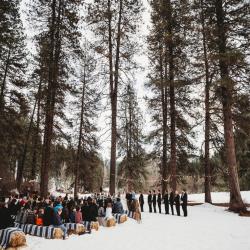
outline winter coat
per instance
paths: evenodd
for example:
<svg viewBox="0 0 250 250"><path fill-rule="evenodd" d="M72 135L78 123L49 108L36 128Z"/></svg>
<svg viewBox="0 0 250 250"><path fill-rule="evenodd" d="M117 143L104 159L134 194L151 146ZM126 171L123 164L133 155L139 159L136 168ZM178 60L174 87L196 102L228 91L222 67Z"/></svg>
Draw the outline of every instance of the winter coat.
<svg viewBox="0 0 250 250"><path fill-rule="evenodd" d="M112 208L108 207L107 206L106 211L105 218L108 219L113 218L112 212Z"/></svg>
<svg viewBox="0 0 250 250"><path fill-rule="evenodd" d="M113 212L116 213L120 214L124 213L123 206L121 202L122 201L117 201L114 205Z"/></svg>
<svg viewBox="0 0 250 250"><path fill-rule="evenodd" d="M48 226L53 224L54 212L53 208L52 208L49 206L47 206L44 211L43 220L43 224L44 226Z"/></svg>
<svg viewBox="0 0 250 250"><path fill-rule="evenodd" d="M75 223L82 223L82 215L81 211L76 211L75 216Z"/></svg>
<svg viewBox="0 0 250 250"><path fill-rule="evenodd" d="M57 213L59 212L54 212L53 221L53 225L55 226L59 226L63 224L62 221L62 220L59 214Z"/></svg>
<svg viewBox="0 0 250 250"><path fill-rule="evenodd" d="M143 194L140 194L139 198L139 202L142 206L144 203L144 199Z"/></svg>
<svg viewBox="0 0 250 250"><path fill-rule="evenodd" d="M181 197L182 205L187 206L188 197L186 191L185 193L181 195Z"/></svg>
<svg viewBox="0 0 250 250"><path fill-rule="evenodd" d="M156 204L156 194L153 194L153 204Z"/></svg>
<svg viewBox="0 0 250 250"><path fill-rule="evenodd" d="M157 197L157 202L158 204L161 203L162 199L160 192Z"/></svg>
<svg viewBox="0 0 250 250"><path fill-rule="evenodd" d="M149 194L148 197L148 204L151 204L152 202L152 194Z"/></svg>
<svg viewBox="0 0 250 250"><path fill-rule="evenodd" d="M9 212L8 208L4 207L1 207L0 210L0 229L4 229L10 227L12 227L14 223L13 222L12 218L11 217L10 210Z"/></svg>

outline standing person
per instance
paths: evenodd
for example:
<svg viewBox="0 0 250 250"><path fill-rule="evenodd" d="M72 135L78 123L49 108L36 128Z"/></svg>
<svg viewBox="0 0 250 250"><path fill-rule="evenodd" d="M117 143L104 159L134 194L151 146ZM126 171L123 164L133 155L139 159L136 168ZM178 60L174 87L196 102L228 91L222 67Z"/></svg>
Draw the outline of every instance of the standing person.
<svg viewBox="0 0 250 250"><path fill-rule="evenodd" d="M139 200L141 211L142 212L144 212L143 208L144 204L144 198L142 193L140 192Z"/></svg>
<svg viewBox="0 0 250 250"><path fill-rule="evenodd" d="M176 189L174 201L175 203L176 211L178 216L180 216L180 196L177 190Z"/></svg>
<svg viewBox="0 0 250 250"><path fill-rule="evenodd" d="M83 219L82 221L82 213L79 206L76 207L75 218L75 223L82 223Z"/></svg>
<svg viewBox="0 0 250 250"><path fill-rule="evenodd" d="M173 216L174 214L174 206L173 208L174 204L174 196L175 198L174 193L172 189L171 190L169 197L169 202L172 214Z"/></svg>
<svg viewBox="0 0 250 250"><path fill-rule="evenodd" d="M181 206L182 204L182 208L184 215L184 217L187 217L187 205L188 197L186 191L186 189L183 189L181 197L181 202L182 202Z"/></svg>
<svg viewBox="0 0 250 250"><path fill-rule="evenodd" d="M149 212L152 213L152 196L151 191L149 191L148 198Z"/></svg>
<svg viewBox="0 0 250 250"><path fill-rule="evenodd" d="M162 197L160 190L158 190L157 201L159 212L160 213L161 213L161 209Z"/></svg>
<svg viewBox="0 0 250 250"><path fill-rule="evenodd" d="M165 214L169 214L169 201L168 196L168 192L166 189L164 196L163 195L165 210Z"/></svg>
<svg viewBox="0 0 250 250"><path fill-rule="evenodd" d="M158 212L156 210L156 200L157 202L156 193L154 189L153 191L153 203L154 213Z"/></svg>

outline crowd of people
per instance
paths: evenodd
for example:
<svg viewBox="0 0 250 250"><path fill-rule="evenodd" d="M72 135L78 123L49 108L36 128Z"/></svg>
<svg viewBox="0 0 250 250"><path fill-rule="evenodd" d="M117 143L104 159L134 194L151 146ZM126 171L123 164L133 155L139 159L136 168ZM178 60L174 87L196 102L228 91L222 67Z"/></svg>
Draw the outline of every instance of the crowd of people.
<svg viewBox="0 0 250 250"><path fill-rule="evenodd" d="M2 229L13 226L15 222L23 224L32 224L42 226L51 226L61 228L64 233L64 239L67 239L67 230L63 223L81 223L84 221L96 221L100 218L109 219L113 217L113 213L123 214L124 212L123 206L119 197L112 197L111 195L95 194L94 195L79 199L69 198L67 194L65 197L60 196L56 197L50 196L45 199L36 195L30 196L19 195L11 196L8 198L2 198L0 202L0 229Z"/></svg>
<svg viewBox="0 0 250 250"><path fill-rule="evenodd" d="M51 226L61 228L64 233L64 238L67 238L67 231L63 223L81 223L84 221L96 221L102 219L108 219L112 218L114 213L121 214L125 212L120 198L120 194L117 196L112 196L108 194L99 193L84 198L76 199L71 198L67 195L63 197L62 196L56 197L50 196L45 199L36 195L16 195L5 198L1 198L0 203L0 229L2 229L13 226L15 222L23 224L32 224L42 226ZM182 206L183 215L187 217L187 203L188 199L186 190L184 189L180 196L178 191L161 194L159 189L157 194L155 190L149 191L147 199L150 213L155 212L156 214L158 206L158 212L162 214L162 205L164 203L165 213L169 215L170 209L173 216L176 210L177 215L180 216L180 209ZM140 193L138 203L135 192L128 192L126 196L128 210L134 212L140 207L141 212L144 212L144 195Z"/></svg>
<svg viewBox="0 0 250 250"><path fill-rule="evenodd" d="M180 196L178 191L173 192L175 191L171 190L168 194L167 190L163 195L159 189L157 194L155 190L148 192L148 196L147 200L150 213L154 212L155 214L157 211L157 206L160 214L162 211L162 204L164 204L165 211L165 215L170 213L169 208L170 207L172 215L174 215L176 210L177 217L181 215L180 208L181 207L182 207L183 214L185 218L187 215L187 206L188 198L187 193L185 189L183 189ZM140 192L139 200L141 211L142 212L144 212L144 195ZM132 200L133 195L135 195L134 192L130 192L132 193L126 195L127 202L129 203L129 200Z"/></svg>

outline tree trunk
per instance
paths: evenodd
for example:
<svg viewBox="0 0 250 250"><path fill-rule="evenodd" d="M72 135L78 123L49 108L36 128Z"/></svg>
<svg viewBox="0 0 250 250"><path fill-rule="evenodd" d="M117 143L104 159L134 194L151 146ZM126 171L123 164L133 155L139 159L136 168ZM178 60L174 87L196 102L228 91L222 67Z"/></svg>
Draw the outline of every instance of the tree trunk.
<svg viewBox="0 0 250 250"><path fill-rule="evenodd" d="M38 144L40 129L40 118L41 100L41 86L42 81L40 79L40 84L37 99L38 97L37 106L37 116L36 125L36 129L34 137L33 151L32 162L31 177L34 181L36 178L37 162Z"/></svg>
<svg viewBox="0 0 250 250"><path fill-rule="evenodd" d="M28 145L30 137L32 126L34 118L36 108L38 100L38 98L35 99L35 103L33 109L33 110L30 121L29 126L25 140L21 163L18 166L17 173L16 186L19 191L20 191L20 189L23 177L23 173L25 164L28 147ZM38 89L38 94L39 94L41 86L41 81L40 81Z"/></svg>
<svg viewBox="0 0 250 250"><path fill-rule="evenodd" d="M84 74L82 90L81 107L80 124L79 129L79 133L78 146L77 155L76 159L77 159L76 163L75 176L74 195L75 198L77 198L77 194L79 189L79 172L81 160L82 146L83 123L84 113L84 106L85 96L86 78L86 66L87 66L84 62Z"/></svg>
<svg viewBox="0 0 250 250"><path fill-rule="evenodd" d="M121 22L123 7L123 0L120 0L120 4L118 21L117 26L116 48L115 68L114 77L114 81L112 80L111 93L111 110L112 114L111 123L111 150L110 171L110 193L113 194L115 193L116 181L116 155L117 133L117 94L118 90L119 72L120 51L121 33ZM112 35L111 18L111 14L110 15L109 26L109 38L111 42L110 44L111 46L109 53L112 51ZM110 7L111 9L111 4L109 0L109 14L111 12ZM111 69L111 66L114 64L110 63L110 71L111 70L113 70L113 66ZM111 52L110 57L113 56ZM112 73L112 78L113 80L113 75Z"/></svg>
<svg viewBox="0 0 250 250"><path fill-rule="evenodd" d="M162 125L163 134L162 141L163 142L162 149L162 194L166 193L167 187L167 180L166 182L167 176L167 93L167 75L166 64L163 68L163 50L164 49L160 48L160 53L159 57L160 63L161 86L161 94L162 114L162 120L163 118ZM165 78L164 75L164 69L165 67ZM167 64L167 62L164 63Z"/></svg>
<svg viewBox="0 0 250 250"><path fill-rule="evenodd" d="M54 115L56 92L57 88L58 68L58 62L60 54L61 43L60 42L60 31L61 19L62 3L63 2L59 1L58 13L58 17L56 17L56 0L53 0L51 7L52 14L50 32L50 42L49 69L49 73L48 86L46 107L45 122L45 126L43 148L42 154L41 175L41 196L46 197L48 193L48 180L50 165L51 147L53 132Z"/></svg>
<svg viewBox="0 0 250 250"><path fill-rule="evenodd" d="M173 43L172 22L172 10L171 1L167 0L166 4L167 6L166 10L167 26L167 34L169 37L167 47L168 45L168 53L169 75L169 82L170 86L169 90L170 100L170 153L171 151L170 160L170 180L171 188L175 191L177 187L176 165L176 119L175 100L175 96L174 75L174 58L173 51L174 47Z"/></svg>
<svg viewBox="0 0 250 250"><path fill-rule="evenodd" d="M9 48L8 53L8 54L5 66L3 81L2 83L0 97L0 112L1 114L4 109L4 92L6 88L6 80L8 72L10 61L10 56L11 52Z"/></svg>
<svg viewBox="0 0 250 250"><path fill-rule="evenodd" d="M217 0L215 6L216 9L217 27L219 56L219 64L221 80L221 89L223 110L224 124L225 153L226 165L228 166L229 174L230 200L229 210L237 212L246 210L246 206L243 202L240 191L237 169L237 164L236 159L234 138L233 127L232 111L233 97L233 83L229 76L229 72L227 63L225 60L225 56L227 52L226 42L226 38L225 19L222 0Z"/></svg>
<svg viewBox="0 0 250 250"><path fill-rule="evenodd" d="M203 0L201 0L201 19L202 27L203 49L204 56L205 76L205 157L204 161L205 177L205 202L210 203L212 203L211 194L211 178L210 157L210 92L209 71L209 67L207 55L207 44L205 26L205 21L203 5Z"/></svg>

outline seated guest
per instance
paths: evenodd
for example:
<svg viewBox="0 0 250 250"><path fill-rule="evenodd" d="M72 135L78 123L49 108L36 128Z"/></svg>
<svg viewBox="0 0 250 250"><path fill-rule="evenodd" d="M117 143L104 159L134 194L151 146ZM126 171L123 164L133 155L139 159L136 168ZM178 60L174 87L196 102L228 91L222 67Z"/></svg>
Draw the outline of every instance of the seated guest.
<svg viewBox="0 0 250 250"><path fill-rule="evenodd" d="M67 232L67 228L63 225L61 217L62 209L63 207L59 205L58 205L54 208L54 212L53 225L54 227L59 228L63 231L63 239L69 238L68 237Z"/></svg>
<svg viewBox="0 0 250 250"><path fill-rule="evenodd" d="M80 207L78 206L76 207L75 218L75 223L82 223L82 214L80 210Z"/></svg>
<svg viewBox="0 0 250 250"><path fill-rule="evenodd" d="M36 220L36 225L41 226L43 226L43 221L44 209L40 208L37 215Z"/></svg>
<svg viewBox="0 0 250 250"><path fill-rule="evenodd" d="M124 213L123 206L120 200L120 198L117 198L116 202L114 203L113 212L114 213L123 214Z"/></svg>
<svg viewBox="0 0 250 250"><path fill-rule="evenodd" d="M105 215L105 219L109 219L113 218L112 211L112 205L113 204L109 203L108 202Z"/></svg>
<svg viewBox="0 0 250 250"><path fill-rule="evenodd" d="M2 198L0 201L0 229L4 229L10 227L14 226L12 225L14 224L12 219L11 216L10 212L8 208L6 208L5 203L5 198Z"/></svg>
<svg viewBox="0 0 250 250"><path fill-rule="evenodd" d="M54 214L53 205L52 201L48 201L48 202L44 210L43 221L43 225L46 226L52 225L53 223Z"/></svg>

